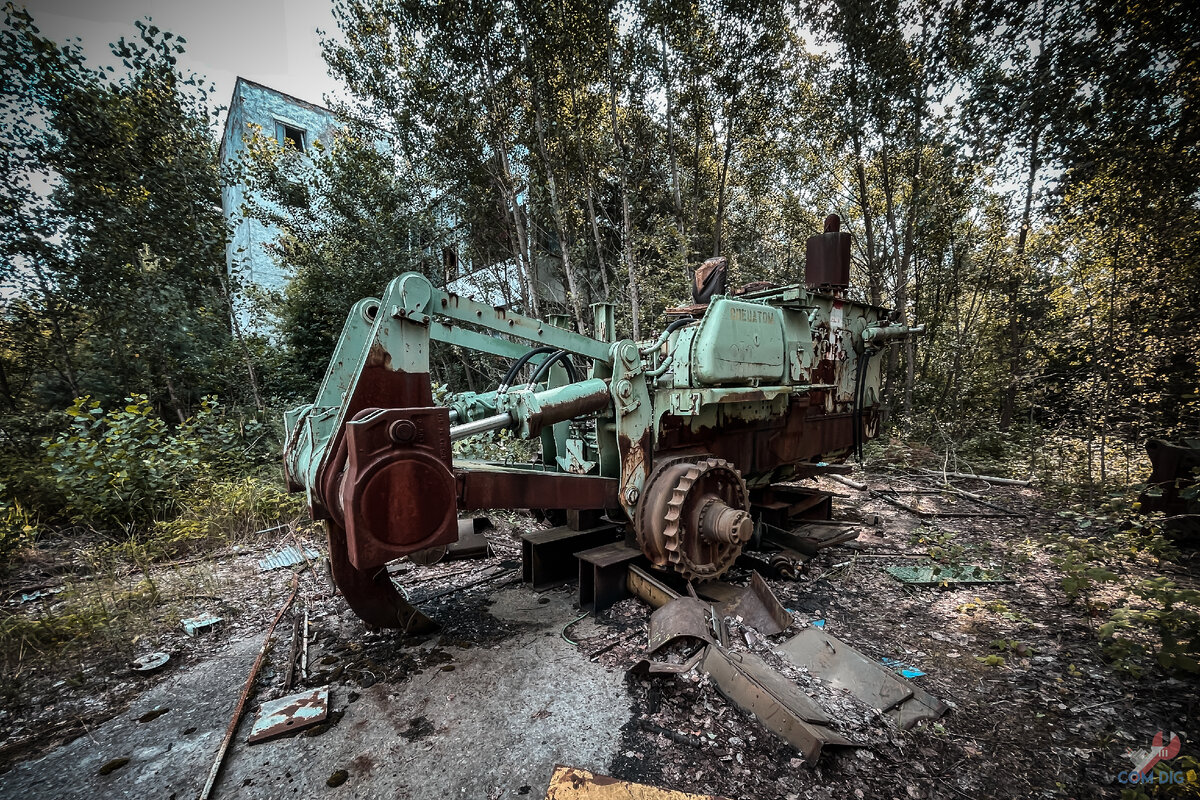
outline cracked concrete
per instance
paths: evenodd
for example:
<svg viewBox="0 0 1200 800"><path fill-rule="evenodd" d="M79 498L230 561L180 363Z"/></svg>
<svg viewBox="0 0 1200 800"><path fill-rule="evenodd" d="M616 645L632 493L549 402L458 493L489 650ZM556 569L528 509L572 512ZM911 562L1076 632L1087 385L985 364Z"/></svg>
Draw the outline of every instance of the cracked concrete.
<svg viewBox="0 0 1200 800"><path fill-rule="evenodd" d="M331 686L330 712L345 711L340 721L318 737L298 736L250 746L245 742L257 704L252 698L228 755L213 797L288 798L317 793L330 797L453 798L501 798L542 795L556 762L605 773L615 754L622 726L630 719L630 702L621 672L592 663L558 636L561 628L576 616L566 592L552 592L539 597L523 586L496 590L491 615L527 624L520 632L493 646L443 648L453 656L453 670L435 668L397 683L380 682L363 690L351 701L351 686ZM209 659L170 678L141 695L125 713L40 758L18 764L0 780L0 798L197 798L262 638L234 640ZM345 783L331 789L325 782L339 769L349 773ZM130 761L104 776L99 768L120 757ZM171 710L141 724L137 718L161 707Z"/></svg>

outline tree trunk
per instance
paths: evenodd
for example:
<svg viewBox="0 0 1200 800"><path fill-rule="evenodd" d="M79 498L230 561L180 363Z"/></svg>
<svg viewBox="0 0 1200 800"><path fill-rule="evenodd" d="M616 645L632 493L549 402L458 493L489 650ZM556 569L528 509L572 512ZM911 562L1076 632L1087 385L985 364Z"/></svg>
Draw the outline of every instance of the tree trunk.
<svg viewBox="0 0 1200 800"><path fill-rule="evenodd" d="M590 224L594 239L603 293L602 297L605 302L609 302L610 294L606 265L603 255L603 246L598 226L598 222L593 201L593 189L589 177L587 181L587 206Z"/></svg>
<svg viewBox="0 0 1200 800"><path fill-rule="evenodd" d="M922 189L921 182L922 129L925 93L923 88L914 99L914 125L911 151L912 165L910 176L910 193L905 224L903 247L897 275L897 303L900 313L900 322L905 325L909 324L908 307L908 285L910 272L914 271L912 250L917 211L920 206ZM903 414L907 417L911 414L913 386L915 376L914 337L910 334L904 337L905 376L903 390Z"/></svg>
<svg viewBox="0 0 1200 800"><path fill-rule="evenodd" d="M667 141L668 156L672 181L672 193L676 223L679 239L679 257L682 264L686 264L688 259L688 243L684 220L677 155L674 140L672 88L668 61L665 28L661 31L662 67L662 76L666 105Z"/></svg>
<svg viewBox="0 0 1200 800"><path fill-rule="evenodd" d="M540 317L540 304L537 293L536 274L533 262L533 254L521 208L513 182L511 170L506 151L503 147L496 147L501 167L501 174L497 182L504 206L511 211L517 242L517 262L524 275L528 306L525 311L535 317Z"/></svg>
<svg viewBox="0 0 1200 800"><path fill-rule="evenodd" d="M492 141L492 147L498 157L500 172L497 183L504 207L510 209L517 238L517 261L524 274L527 307L522 311L535 317L540 317L540 304L537 292L536 270L533 261L533 252L526 225L522 212L507 150L507 143L497 135L497 141ZM486 91L491 99L489 105L493 108L500 108L495 90L495 80L490 59L490 51L486 36L480 44L481 59Z"/></svg>
<svg viewBox="0 0 1200 800"><path fill-rule="evenodd" d="M621 175L620 182L622 205L622 256L626 267L630 300L632 324L632 336L635 341L640 340L640 301L633 258L631 213L629 201L628 175L630 167L631 157L620 130L617 113L617 93L615 75L615 67L610 56L610 113L614 142L621 159Z"/></svg>
<svg viewBox="0 0 1200 800"><path fill-rule="evenodd" d="M723 223L725 213L726 187L729 167L733 146L733 135L732 131L734 116L732 109L727 121L725 134L726 138L718 190L718 201L714 231L713 258L721 254Z"/></svg>
<svg viewBox="0 0 1200 800"><path fill-rule="evenodd" d="M576 329L581 334L585 333L585 329L577 279L570 255L569 237L558 196L557 183L545 143L544 128L544 116L541 103L535 90L533 97L538 150L546 175L551 204L551 209L559 242L559 247L568 288L569 302L575 317Z"/></svg>
<svg viewBox="0 0 1200 800"><path fill-rule="evenodd" d="M876 257L876 247L872 214L868 193L865 167L863 159L861 135L856 124L852 129L852 144L855 156L855 170L858 186L859 204L864 222L866 245L866 264L871 304L878 306L882 304L882 282Z"/></svg>
<svg viewBox="0 0 1200 800"><path fill-rule="evenodd" d="M224 277L218 274L218 281L225 299L231 322L231 330L241 349L256 408L259 412L263 412L265 408L261 395L252 355L243 333L234 307L230 289Z"/></svg>
<svg viewBox="0 0 1200 800"><path fill-rule="evenodd" d="M1042 126L1036 123L1031 134L1029 168L1025 185L1024 205L1015 253L1015 262L1007 283L1008 313L1007 329L1009 373L1007 386L1002 402L999 424L1001 429L1007 429L1011 424L1014 414L1021 364L1022 346L1021 337L1020 292L1025 271L1025 252L1027 239L1031 224L1032 204L1037 173L1040 166L1039 148Z"/></svg>

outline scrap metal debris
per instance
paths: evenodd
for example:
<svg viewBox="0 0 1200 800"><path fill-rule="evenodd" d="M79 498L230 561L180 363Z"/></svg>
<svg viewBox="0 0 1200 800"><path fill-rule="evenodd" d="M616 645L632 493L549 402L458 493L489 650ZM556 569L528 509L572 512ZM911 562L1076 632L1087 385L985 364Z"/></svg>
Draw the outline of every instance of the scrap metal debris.
<svg viewBox="0 0 1200 800"><path fill-rule="evenodd" d="M293 566L317 558L320 554L315 550L306 546L303 551L296 545L292 545L274 553L267 557L258 561L258 571L264 572Z"/></svg>
<svg viewBox="0 0 1200 800"><path fill-rule="evenodd" d="M199 800L205 800L209 797L219 775L228 747L234 736L244 711L245 704L253 687L271 642L275 629L294 601L299 591L299 572L292 577L291 592L265 634L262 647L251 669L233 713L232 718L221 743L205 784L199 796Z"/></svg>
<svg viewBox="0 0 1200 800"><path fill-rule="evenodd" d="M758 720L764 727L795 748L809 765L815 764L826 747L863 747L835 730L835 717L795 682L754 653L726 645L726 624L748 633L747 642L764 643L763 636L745 623L720 615L713 606L696 598L682 596L638 567L629 568L628 589L658 609L651 615L649 650L630 670L646 674L685 674L698 665L725 698ZM774 653L834 687L846 690L864 705L891 714L899 725L910 726L920 719L939 717L947 708L931 696L837 640L812 626L789 640ZM693 653L676 653L676 659L652 660L654 655L683 640L698 645ZM779 603L761 577L753 592L767 608ZM825 652L812 653L815 645L841 655L835 659ZM773 626L779 621L768 613L763 619ZM780 606L789 623L792 617Z"/></svg>
<svg viewBox="0 0 1200 800"><path fill-rule="evenodd" d="M902 728L906 729L923 719L936 719L948 711L948 706L921 689L842 641L820 629L810 627L805 629L776 649L776 653L797 666L805 669L837 688L843 689L876 710L889 716Z"/></svg>
<svg viewBox="0 0 1200 800"><path fill-rule="evenodd" d="M163 652L156 652L144 655L131 662L131 668L135 671L143 673L149 673L155 671L165 665L170 660L170 654Z"/></svg>
<svg viewBox="0 0 1200 800"><path fill-rule="evenodd" d="M598 775L579 768L555 765L544 800L728 800L714 795L698 795L619 780L608 776Z"/></svg>
<svg viewBox="0 0 1200 800"><path fill-rule="evenodd" d="M223 621L223 618L211 615L206 615L200 617L182 620L182 626L185 633L189 636L194 636L212 631Z"/></svg>
<svg viewBox="0 0 1200 800"><path fill-rule="evenodd" d="M16 596L6 602L7 605L19 605L60 593L65 590L66 586L58 586L54 587L46 587L34 589L28 592L17 591Z"/></svg>
<svg viewBox="0 0 1200 800"><path fill-rule="evenodd" d="M929 565L931 566L896 566L886 567L885 571L898 580L912 585L921 586L999 584L1013 583L1013 580L997 572L978 566L961 565L955 566Z"/></svg>
<svg viewBox="0 0 1200 800"><path fill-rule="evenodd" d="M715 644L708 648L703 664L704 671L711 677L720 693L738 707L751 714L766 728L794 747L802 754L809 765L815 764L825 746L861 747L832 729L833 722L820 706L794 684L769 666L759 657L750 652L734 653Z"/></svg>
<svg viewBox="0 0 1200 800"><path fill-rule="evenodd" d="M720 617L740 618L744 624L756 630L764 636L771 636L783 632L792 624L791 616L774 595L765 581L758 572L752 571L749 586L743 587L721 582L712 582L700 585L697 589L699 594L719 603L717 611Z"/></svg>
<svg viewBox="0 0 1200 800"><path fill-rule="evenodd" d="M248 739L250 744L266 741L279 736L301 730L323 722L328 717L329 687L322 687L317 689L287 696L262 704L252 726Z"/></svg>

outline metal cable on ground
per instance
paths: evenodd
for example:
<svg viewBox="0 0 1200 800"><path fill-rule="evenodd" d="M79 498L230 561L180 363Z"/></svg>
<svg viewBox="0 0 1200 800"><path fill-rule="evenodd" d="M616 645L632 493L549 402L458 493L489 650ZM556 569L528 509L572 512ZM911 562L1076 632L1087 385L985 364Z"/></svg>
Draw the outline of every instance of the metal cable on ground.
<svg viewBox="0 0 1200 800"><path fill-rule="evenodd" d="M299 573L294 573L290 595L267 630L262 647L253 665L230 722L205 785L199 794L199 800L207 800L216 782L228 748L235 734L246 704L271 643L272 636L279 622L291 606L297 596L299 585Z"/></svg>
<svg viewBox="0 0 1200 800"><path fill-rule="evenodd" d="M566 624L562 629L560 633L561 638L570 644L577 646L579 643L571 639L566 635L568 629L588 616L590 612L585 612L585 613Z"/></svg>

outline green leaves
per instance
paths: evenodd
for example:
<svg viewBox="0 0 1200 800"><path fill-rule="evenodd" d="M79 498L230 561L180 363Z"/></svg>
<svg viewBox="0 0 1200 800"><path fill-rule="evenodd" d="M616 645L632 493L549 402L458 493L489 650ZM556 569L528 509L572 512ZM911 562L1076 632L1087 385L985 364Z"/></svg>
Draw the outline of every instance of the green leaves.
<svg viewBox="0 0 1200 800"><path fill-rule="evenodd" d="M212 361L228 337L224 306L218 295L225 243L215 145L209 127L212 117L203 87L187 90L175 63L180 40L146 22L137 22L138 37L112 45L126 68L112 72L88 67L77 44L58 46L41 36L29 15L8 7L0 31L0 63L17 78L0 99L0 256L15 268L6 271L15 312L0 316L5 381L0 382L9 408L31 401L55 407L87 393L110 402L134 391L148 395L157 408L169 407L182 419L204 391L219 387ZM49 189L34 191L31 179L41 178Z"/></svg>
<svg viewBox="0 0 1200 800"><path fill-rule="evenodd" d="M255 420L243 421L225 416L216 398L204 398L197 414L171 431L144 395L132 395L124 406L106 412L88 397L78 398L66 412L67 429L43 443L50 473L60 495L61 515L71 522L98 528L124 527L172 515L181 492L197 479L236 475L257 463L249 456L261 434L261 425Z"/></svg>

